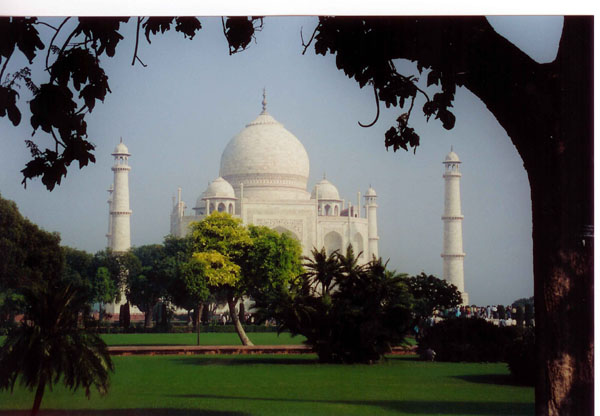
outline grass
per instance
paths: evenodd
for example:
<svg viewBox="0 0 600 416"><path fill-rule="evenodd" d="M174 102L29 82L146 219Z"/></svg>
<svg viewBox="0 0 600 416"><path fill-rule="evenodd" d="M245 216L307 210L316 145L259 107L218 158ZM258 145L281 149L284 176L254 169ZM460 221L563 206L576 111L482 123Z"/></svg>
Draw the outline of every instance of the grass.
<svg viewBox="0 0 600 416"><path fill-rule="evenodd" d="M241 356L142 356L114 357L116 371L112 378L112 386L109 394L103 398L93 391L91 400L86 400L83 391L72 393L59 385L45 395L41 408L56 410L42 413L48 415L87 416L164 415L187 416L216 415L488 415L530 415L534 413L534 388L511 385L506 364L439 363L421 362L409 357L391 357L384 363L377 365L338 365L318 364L314 355ZM0 392L0 415L25 415L33 400L33 394L22 388L16 388L12 396L7 392Z"/></svg>
<svg viewBox="0 0 600 416"><path fill-rule="evenodd" d="M146 333L144 334L102 334L101 337L108 345L196 345L198 336L194 333ZM255 345L297 345L302 343L305 338L301 336L291 337L290 333L283 333L278 336L277 333L271 332L263 333L249 333L247 334L251 340ZM200 333L200 345L242 345L237 333L207 333Z"/></svg>

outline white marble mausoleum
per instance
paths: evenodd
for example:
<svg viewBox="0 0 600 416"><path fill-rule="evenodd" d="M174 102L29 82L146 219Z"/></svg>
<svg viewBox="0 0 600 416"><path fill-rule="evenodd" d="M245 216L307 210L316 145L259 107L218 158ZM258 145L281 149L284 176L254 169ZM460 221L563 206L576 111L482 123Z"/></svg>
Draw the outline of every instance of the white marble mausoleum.
<svg viewBox="0 0 600 416"><path fill-rule="evenodd" d="M373 256L378 257L378 244L376 191L369 186L362 202L360 191L357 195L356 204L343 200L334 184L325 178L316 183L309 192L307 187L310 167L308 154L300 141L266 111L266 99L263 99L263 111L238 134L229 141L222 154L219 175L197 199L190 213L181 198L181 188L174 200L170 224L170 234L181 237L188 233L190 223L201 220L214 211L227 212L242 220L244 224L264 225L281 232L287 232L301 243L304 255L309 255L312 249L325 247L328 253L337 250L344 251L350 242L357 253L363 252L359 259L361 263L369 261Z"/></svg>

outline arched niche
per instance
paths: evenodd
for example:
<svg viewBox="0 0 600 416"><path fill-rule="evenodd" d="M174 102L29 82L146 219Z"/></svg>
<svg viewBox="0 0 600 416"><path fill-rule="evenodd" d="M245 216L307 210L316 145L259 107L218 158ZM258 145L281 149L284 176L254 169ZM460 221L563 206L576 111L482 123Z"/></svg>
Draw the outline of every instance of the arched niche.
<svg viewBox="0 0 600 416"><path fill-rule="evenodd" d="M342 248L342 236L338 232L332 231L325 235L324 241L324 245L326 252L328 255L337 250L341 252Z"/></svg>
<svg viewBox="0 0 600 416"><path fill-rule="evenodd" d="M363 253L364 247L364 241L363 237L359 232L355 233L352 239L352 244L355 254L360 258L364 258L365 254Z"/></svg>

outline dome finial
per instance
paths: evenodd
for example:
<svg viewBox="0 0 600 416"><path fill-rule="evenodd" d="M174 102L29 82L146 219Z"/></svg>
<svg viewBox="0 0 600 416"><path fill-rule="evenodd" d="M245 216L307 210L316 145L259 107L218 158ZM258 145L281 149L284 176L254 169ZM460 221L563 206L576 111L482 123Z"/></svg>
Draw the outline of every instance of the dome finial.
<svg viewBox="0 0 600 416"><path fill-rule="evenodd" d="M323 179L326 179L326 172L324 172L323 175Z"/></svg>
<svg viewBox="0 0 600 416"><path fill-rule="evenodd" d="M451 152L453 152L453 145L451 145Z"/></svg>
<svg viewBox="0 0 600 416"><path fill-rule="evenodd" d="M123 140L121 135L120 139L120 143L123 143Z"/></svg>
<svg viewBox="0 0 600 416"><path fill-rule="evenodd" d="M263 88L263 93L262 108L263 112L266 112L267 103L266 96L266 88Z"/></svg>

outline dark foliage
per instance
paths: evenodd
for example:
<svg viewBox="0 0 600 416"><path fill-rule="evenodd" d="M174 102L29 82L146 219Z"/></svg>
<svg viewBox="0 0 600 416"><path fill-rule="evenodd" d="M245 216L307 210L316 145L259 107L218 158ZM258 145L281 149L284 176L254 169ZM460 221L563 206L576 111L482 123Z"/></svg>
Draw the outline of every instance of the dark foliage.
<svg viewBox="0 0 600 416"><path fill-rule="evenodd" d="M76 162L82 168L95 161L93 140L88 137L86 116L93 111L98 102L103 102L111 90L101 60L114 57L117 47L124 38L120 31L123 25L129 23L130 17L93 17L65 18L58 27L48 25L34 17L0 17L0 117L7 117L15 127L22 121L22 115L17 105L20 97L18 90L22 81L33 94L33 98L28 101L31 113L30 123L33 128L33 136L40 129L49 135L53 145L47 148L39 147L45 140L25 140L32 156L22 171L24 186L29 179L40 177L47 190L52 190L66 176L71 163ZM202 27L200 21L194 17L141 17L137 19L136 41L132 65L138 62L145 66L138 55L139 35L142 30L148 43L151 43L151 37L173 29L191 40ZM232 54L247 48L256 31L262 27L262 17L235 17L224 20L224 32ZM13 74L6 73L7 64L16 51L20 51L28 60L30 64L42 60L48 76L48 81L37 85L32 81L30 68L26 67L18 70ZM46 30L55 30L51 39L46 45L38 31L39 26ZM54 42L60 37L67 37L61 45ZM44 55L37 53L45 49Z"/></svg>
<svg viewBox="0 0 600 416"><path fill-rule="evenodd" d="M269 306L269 312L277 320L280 331L288 330L293 334L303 334L307 339L306 343L313 347L321 362L368 363L377 361L395 345L401 342L410 323L411 296L401 278L390 274L380 260L373 260L365 266L358 266L350 246L346 255L341 255L336 252L328 256L322 251L313 250L314 260L308 262L305 266L308 271L297 278L288 291L283 291L278 301Z"/></svg>
<svg viewBox="0 0 600 416"><path fill-rule="evenodd" d="M23 322L8 334L6 339L0 349L0 389L13 389L18 380L23 386L36 391L32 414L37 413L45 390L60 382L73 390L83 387L89 399L92 386L96 387L101 394L105 394L109 387L109 374L114 368L106 346L98 334L82 329L79 324L80 319L86 319L88 308L87 299L70 281L60 280L39 282L22 290L27 306Z"/></svg>
<svg viewBox="0 0 600 416"><path fill-rule="evenodd" d="M527 298L521 298L516 300L511 304L514 306L521 306L525 307L526 304L534 305L534 296Z"/></svg>
<svg viewBox="0 0 600 416"><path fill-rule="evenodd" d="M406 277L405 280L409 290L414 299L414 306L413 311L417 321L432 315L433 311L453 308L461 304L462 300L461 294L455 286L447 282L432 275L427 275L423 272L419 275Z"/></svg>
<svg viewBox="0 0 600 416"><path fill-rule="evenodd" d="M237 17L228 17L225 22L223 19L223 30L226 38L229 44L229 51L230 55L247 49L256 32L262 30L263 22L263 18L254 16L252 17L239 16Z"/></svg>
<svg viewBox="0 0 600 416"><path fill-rule="evenodd" d="M14 326L14 316L23 313L27 306L21 289L41 280L52 278L57 278L62 274L64 266L63 255L60 245L60 237L56 234L47 232L41 229L20 214L14 202L4 199L0 195L0 326L7 328Z"/></svg>
<svg viewBox="0 0 600 416"><path fill-rule="evenodd" d="M436 361L465 362L491 362L506 361L509 349L516 334L517 329L513 327L499 327L482 319L468 318L451 318L440 322L431 327L418 341L418 353L424 355L428 348L436 352Z"/></svg>
<svg viewBox="0 0 600 416"><path fill-rule="evenodd" d="M536 366L535 343L535 334L532 328L528 328L519 330L508 351L507 358L508 366L515 381L524 384L531 385L535 385L535 376L537 371Z"/></svg>

